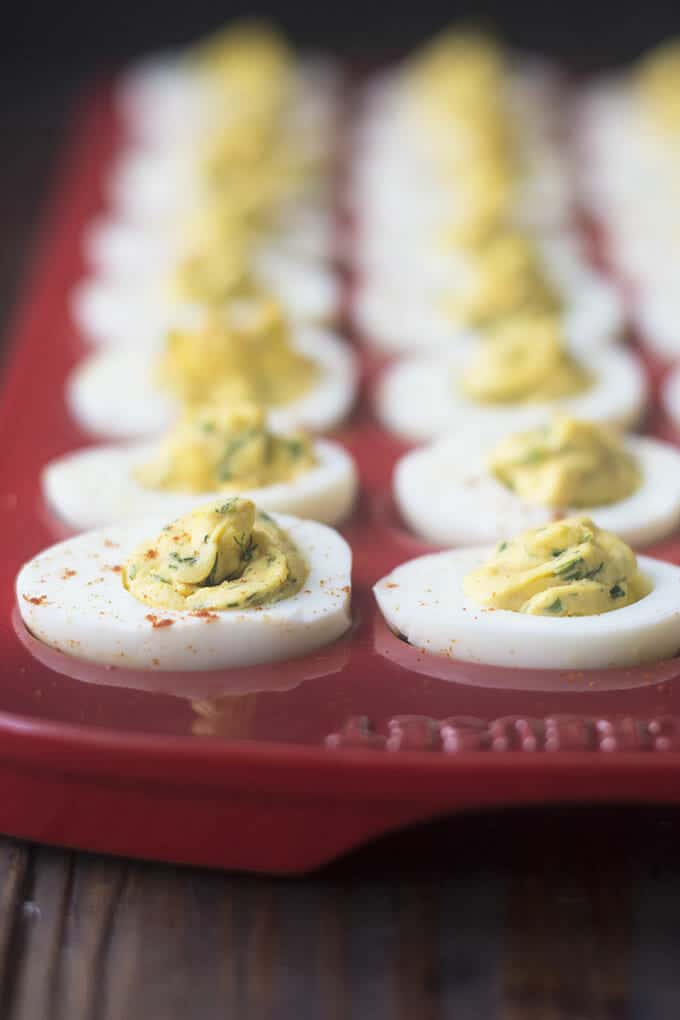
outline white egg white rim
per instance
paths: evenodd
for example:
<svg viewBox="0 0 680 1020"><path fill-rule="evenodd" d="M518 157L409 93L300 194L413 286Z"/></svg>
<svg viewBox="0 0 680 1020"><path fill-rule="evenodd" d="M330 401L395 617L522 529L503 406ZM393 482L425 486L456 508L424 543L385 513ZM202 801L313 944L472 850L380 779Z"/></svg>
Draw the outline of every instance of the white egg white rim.
<svg viewBox="0 0 680 1020"><path fill-rule="evenodd" d="M514 531L541 526L553 519L553 511L547 507L523 501L488 472L485 460L495 444L473 429L466 429L409 452L397 462L393 476L393 492L400 515L411 532L423 540L439 546L475 545L500 541ZM670 536L680 524L680 450L665 442L650 437L628 436L623 439L625 447L636 458L642 473L642 484L633 494L612 504L588 508L564 509L564 515L587 514L600 527L617 535L631 545L644 546ZM450 484L427 485L433 473L440 476L447 464L452 467Z"/></svg>
<svg viewBox="0 0 680 1020"><path fill-rule="evenodd" d="M66 385L66 402L71 415L84 430L102 438L133 439L157 435L171 425L180 408L173 398L152 383L152 373L155 356L152 352L126 347L98 349L81 359L69 376ZM282 431L299 427L320 433L339 425L351 410L356 399L359 374L357 358L351 348L334 333L311 327L298 327L291 330L291 344L294 349L313 360L319 367L319 379L308 393L286 405L269 409L268 418L273 428ZM127 414L130 409L124 386L120 391L120 403L101 402L101 394L110 392L110 379L131 378L144 381L134 394L141 399L140 390L144 390L146 405L143 424L132 426Z"/></svg>
<svg viewBox="0 0 680 1020"><path fill-rule="evenodd" d="M587 354L580 355L581 364L594 375L594 384L582 393L552 401L509 404L478 404L457 393L453 379L464 367L470 351L469 344L450 354L409 356L387 367L376 389L375 402L377 416L388 430L410 441L424 441L468 425L495 431L497 436L540 424L557 412L580 418L622 427L631 427L641 418L647 400L647 384L644 372L633 354L615 345Z"/></svg>
<svg viewBox="0 0 680 1020"><path fill-rule="evenodd" d="M271 514L276 523L286 531L310 567L304 587L293 596L268 606L218 612L213 616L152 607L137 601L123 586L118 568L141 543L154 537L168 523L167 516L155 517L86 533L54 545L21 567L16 580L16 598L21 618L31 635L57 651L92 663L136 670L153 669L160 671L234 669L305 656L339 638L350 626L351 548L337 532L322 524L285 515ZM267 648L262 635L274 636L276 648ZM75 575L65 578L64 569L76 570Z"/></svg>
<svg viewBox="0 0 680 1020"><path fill-rule="evenodd" d="M405 563L380 580L372 589L388 627L423 652L465 662L512 668L568 670L628 667L671 658L680 650L680 568L650 557L638 556L638 567L653 586L651 592L637 603L596 616L555 618L482 608L465 596L462 583L467 574L481 566L494 552L493 545L434 553ZM649 629L644 652L639 649L645 629Z"/></svg>
<svg viewBox="0 0 680 1020"><path fill-rule="evenodd" d="M411 353L421 351L446 351L447 347L475 336L475 329L456 326L448 322L445 315L423 305L416 294L411 303L407 292L391 295L380 286L360 285L352 303L351 312L357 329L370 346L386 353ZM614 288L594 274L583 272L583 286L576 279L566 288L563 321L567 343L576 352L588 352L615 342L621 336L624 318L622 302Z"/></svg>
<svg viewBox="0 0 680 1020"><path fill-rule="evenodd" d="M119 272L98 271L86 277L76 285L70 297L71 314L79 334L94 347L142 346L152 351L161 350L168 331L200 320L201 303L162 301L162 280L142 271L131 277L124 276ZM277 265L274 258L269 259L269 268L260 274L268 289L277 296L293 326L332 324L337 319L340 300L338 282L330 269L318 263L307 265L301 260L283 255Z"/></svg>
<svg viewBox="0 0 680 1020"><path fill-rule="evenodd" d="M317 439L313 443L317 464L290 481L273 484L251 490L192 493L149 489L137 482L132 475L132 470L147 463L158 454L159 444L154 442L89 447L53 460L41 472L41 483L44 501L59 521L76 531L103 527L124 520L164 512L169 520L209 501L236 495L253 500L262 510L292 514L331 525L339 523L350 513L355 502L358 484L357 472L352 457L342 446L332 441ZM94 473L95 489L77 492L79 478L87 471ZM63 492L72 490L74 494L66 499Z"/></svg>

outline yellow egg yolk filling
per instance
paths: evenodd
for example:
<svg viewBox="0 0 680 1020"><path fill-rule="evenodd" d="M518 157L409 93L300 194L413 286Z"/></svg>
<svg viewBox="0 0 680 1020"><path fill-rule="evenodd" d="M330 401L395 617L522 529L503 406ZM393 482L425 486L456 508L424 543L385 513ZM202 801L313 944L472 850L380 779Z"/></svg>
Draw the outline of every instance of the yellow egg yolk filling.
<svg viewBox="0 0 680 1020"><path fill-rule="evenodd" d="M266 22L253 19L232 24L214 33L192 48L189 55L190 66L206 78L211 87L224 94L226 100L225 115L230 116L235 109L242 115L253 110L276 112L284 106L289 94L294 66L294 56L280 33ZM239 103L233 102L238 97Z"/></svg>
<svg viewBox="0 0 680 1020"><path fill-rule="evenodd" d="M174 284L177 294L204 301L217 300L231 287L236 249L246 270L250 264L242 242L251 242L255 234L268 227L283 204L308 191L328 162L328 154L295 119L296 66L293 54L279 33L265 22L244 20L212 35L189 51L188 66L209 87L204 105L211 116L201 141L190 154L198 175L195 219L204 221L198 237L193 223L188 224L190 239ZM217 224L208 233L205 229L205 222Z"/></svg>
<svg viewBox="0 0 680 1020"><path fill-rule="evenodd" d="M500 232L493 235L484 243L470 250L466 257L470 265L465 284L458 289L447 293L443 302L445 315L452 321L464 326L482 327L511 314L558 312L560 305L559 297L543 271L535 246L527 237L511 232Z"/></svg>
<svg viewBox="0 0 680 1020"><path fill-rule="evenodd" d="M489 458L490 473L525 501L553 508L578 508L602 506L622 500L633 494L641 485L641 473L635 458L627 451L619 435L607 427L566 417L557 417L551 424L508 436L499 443Z"/></svg>
<svg viewBox="0 0 680 1020"><path fill-rule="evenodd" d="M577 515L540 528L525 531L513 540L501 542L490 559L464 578L464 593L475 603L486 608L507 610L533 615L558 616L579 616L598 615L635 603L649 593L650 585L638 570L635 554L623 541L598 527L587 517Z"/></svg>
<svg viewBox="0 0 680 1020"><path fill-rule="evenodd" d="M673 39L656 48L638 62L633 75L633 88L657 129L663 134L676 135L680 130L680 39Z"/></svg>
<svg viewBox="0 0 680 1020"><path fill-rule="evenodd" d="M469 120L477 119L497 104L502 93L506 70L505 58L501 48L492 37L481 33L450 30L439 34L410 60L407 75L408 86L424 107L440 110L451 116L459 116Z"/></svg>
<svg viewBox="0 0 680 1020"><path fill-rule="evenodd" d="M265 410L251 401L225 405L188 407L163 443L154 459L133 471L135 479L147 488L177 492L243 491L291 481L315 466L316 459L312 442L302 434L276 435L267 428Z"/></svg>
<svg viewBox="0 0 680 1020"><path fill-rule="evenodd" d="M318 380L318 367L314 361L294 349L289 342L287 325L279 305L272 299L264 297L232 299L223 310L210 312L201 328L193 330L175 330L169 336L164 353L160 356L157 367L157 383L185 404L192 405L240 400L249 400L268 406L284 405L304 396Z"/></svg>
<svg viewBox="0 0 680 1020"><path fill-rule="evenodd" d="M588 373L564 347L558 318L545 315L526 315L515 317L491 330L461 375L458 383L461 393L476 402L494 404L509 404L557 400L585 391L593 384Z"/></svg>
<svg viewBox="0 0 680 1020"><path fill-rule="evenodd" d="M252 608L280 601L297 593L304 583L308 569L303 557L286 533L266 514L257 512L252 501L236 497L224 502L216 501L185 515L163 529L159 536L139 547L125 563L122 573L122 584L139 601L156 608L217 611Z"/></svg>
<svg viewBox="0 0 680 1020"><path fill-rule="evenodd" d="M232 296L253 293L257 288L250 271L250 241L244 233L234 233L221 244L207 244L195 245L182 259L170 278L170 296L179 300L207 304L217 304Z"/></svg>

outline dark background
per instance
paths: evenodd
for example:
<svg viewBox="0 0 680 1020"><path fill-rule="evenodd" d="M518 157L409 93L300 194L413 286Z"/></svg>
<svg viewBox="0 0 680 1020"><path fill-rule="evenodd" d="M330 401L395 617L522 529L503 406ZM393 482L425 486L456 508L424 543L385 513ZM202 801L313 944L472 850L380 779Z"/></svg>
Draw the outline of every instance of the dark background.
<svg viewBox="0 0 680 1020"><path fill-rule="evenodd" d="M117 0L110 2L39 2L35 0L4 0L0 17L0 59L5 88L12 83L24 89L75 81L102 65L128 58L152 47L180 43L215 27L230 17L255 12L276 18L300 44L331 47L343 53L365 55L407 48L457 16L496 26L508 41L527 48L544 50L583 68L629 59L662 37L680 29L680 3L569 2L488 0L476 3L459 3L440 0L413 0L409 3L372 4L355 0L279 0L258 5L200 0Z"/></svg>

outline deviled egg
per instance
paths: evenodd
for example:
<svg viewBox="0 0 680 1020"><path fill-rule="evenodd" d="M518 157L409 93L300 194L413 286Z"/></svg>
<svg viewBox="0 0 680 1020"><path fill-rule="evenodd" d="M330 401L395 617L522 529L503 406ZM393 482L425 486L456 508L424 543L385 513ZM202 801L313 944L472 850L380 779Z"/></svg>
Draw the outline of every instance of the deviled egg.
<svg viewBox="0 0 680 1020"><path fill-rule="evenodd" d="M172 333L162 354L126 346L98 351L81 361L68 380L66 397L70 413L83 428L99 436L118 438L138 438L157 435L173 423L182 405L238 399L254 399L268 406L271 427L283 430L298 428L321 432L336 426L348 413L355 399L357 380L356 360L350 348L334 334L309 327L289 329L276 303L257 300L231 303L225 310L203 312L199 326Z"/></svg>
<svg viewBox="0 0 680 1020"><path fill-rule="evenodd" d="M198 318L206 303L218 305L241 297L231 290L241 282L231 277L225 281L213 277L214 266L209 272L216 287L206 294L205 287L190 293L170 293L163 275L157 278L140 275L105 274L88 276L74 288L71 300L72 315L81 335L93 344L105 346L131 346L153 350L161 347L168 332ZM255 256L256 270L253 276L253 287L269 293L281 306L290 320L302 324L331 324L337 317L339 306L339 286L335 275L323 266L289 257L284 253L272 251Z"/></svg>
<svg viewBox="0 0 680 1020"><path fill-rule="evenodd" d="M242 401L232 404L202 405L187 408L166 437L160 442L99 446L70 453L49 463L41 474L44 499L60 520L75 530L88 530L123 520L165 513L169 518L220 496L239 494L245 498L252 498L262 510L284 512L334 525L349 515L356 496L357 476L352 458L339 444L295 434L277 434L267 427L264 409L253 402Z"/></svg>
<svg viewBox="0 0 680 1020"><path fill-rule="evenodd" d="M649 544L671 534L680 522L680 452L669 444L651 438L636 436L621 437L606 427L567 418L555 418L551 423L505 437L499 442L471 427L463 427L457 432L407 454L397 463L393 481L395 500L401 516L413 532L437 546L472 545L497 542L523 529L549 523L556 515L585 510L597 524L635 547Z"/></svg>
<svg viewBox="0 0 680 1020"><path fill-rule="evenodd" d="M451 216L466 216L472 207L490 218L532 227L553 225L567 217L571 202L569 179L548 122L555 123L555 106L550 104L545 75L539 84L511 67L506 55L491 37L453 31L439 35L393 74L383 77L369 92L359 136L358 153L351 195L354 208L369 219L369 230L379 235L381 225L426 223L433 228Z"/></svg>
<svg viewBox="0 0 680 1020"><path fill-rule="evenodd" d="M337 66L330 61L318 58L298 60L279 31L264 22L235 21L186 50L157 55L135 64L121 79L116 94L118 108L128 133L137 144L151 151L171 151L179 145L195 145L226 122L246 117L252 120L272 112L284 115L289 129L298 135L315 137L332 133L337 115L340 76Z"/></svg>
<svg viewBox="0 0 680 1020"><path fill-rule="evenodd" d="M581 419L623 427L632 426L642 415L648 394L644 372L633 355L616 345L576 357L565 346L558 317L542 315L520 315L489 331L482 343L461 345L450 353L406 358L388 368L378 386L376 401L377 415L385 427L410 441L423 441L459 429L464 425L501 435L543 423L553 413L558 412Z"/></svg>
<svg viewBox="0 0 680 1020"><path fill-rule="evenodd" d="M620 337L623 326L623 307L617 290L588 266L582 256L567 242L556 239L540 244L512 230L495 233L473 249L428 254L416 248L419 258L399 255L396 265L380 265L363 273L352 307L356 325L367 341L388 352L411 352L447 348L494 322L529 309L559 310L566 343L575 350L588 352Z"/></svg>
<svg viewBox="0 0 680 1020"><path fill-rule="evenodd" d="M600 529L587 517L572 517L523 533L498 545L456 550L420 557L397 568L375 585L375 595L389 628L422 651L459 660L500 666L563 670L626 667L671 657L678 652L680 627L680 567L646 557L638 557L619 539Z"/></svg>
<svg viewBox="0 0 680 1020"><path fill-rule="evenodd" d="M177 266L187 249L208 242L211 246L217 234L227 235L230 227L219 224L220 209L213 208L192 219L189 225L164 223L149 227L110 216L96 218L86 230L84 237L84 252L89 265L98 275L135 278L139 274L149 276L163 268L169 273ZM272 223L255 236L254 249L263 259L269 253L280 253L310 264L327 263L335 257L335 228L332 213L323 207L302 205L278 213ZM226 205L222 210L222 217L231 216Z"/></svg>
<svg viewBox="0 0 680 1020"><path fill-rule="evenodd" d="M583 153L582 191L591 211L604 228L602 232L608 258L627 286L631 317L638 330L641 342L663 357L676 358L680 352L675 257L680 246L680 197L677 186L679 163L678 154L679 122L677 97L680 84L680 39L671 39L640 58L630 69L597 81L587 89L580 105L580 131Z"/></svg>
<svg viewBox="0 0 680 1020"><path fill-rule="evenodd" d="M69 655L108 666L156 670L199 670L242 667L305 655L340 637L350 627L350 547L334 530L316 522L258 512L251 500L235 498L209 503L168 524L166 517L146 519L84 534L51 547L27 563L18 574L16 585L17 602L24 624L38 640Z"/></svg>

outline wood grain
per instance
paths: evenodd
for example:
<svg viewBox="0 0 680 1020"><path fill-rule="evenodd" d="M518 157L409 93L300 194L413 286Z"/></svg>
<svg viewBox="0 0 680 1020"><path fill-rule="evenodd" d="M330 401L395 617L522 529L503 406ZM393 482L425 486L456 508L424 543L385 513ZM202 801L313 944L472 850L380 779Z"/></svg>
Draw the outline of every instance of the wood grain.
<svg viewBox="0 0 680 1020"><path fill-rule="evenodd" d="M248 877L103 858L0 840L0 999L2 1020L181 1020L349 1018L412 1020L610 1020L639 1015L647 1020L676 1014L662 1011L680 1002L676 964L679 899L664 900L659 881L671 892L680 891L680 869L665 859L661 879L653 877L655 829L632 820L612 825L611 813L599 822L584 814L543 817L534 813L484 819L464 818L386 840L317 875L295 880ZM630 1013L631 1002L643 1002L652 976L654 1012ZM656 882L658 895L638 899L635 873L643 889ZM664 921L663 941L655 941L656 917ZM680 837L679 812L672 829Z"/></svg>

